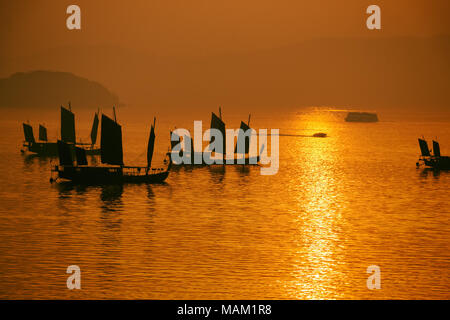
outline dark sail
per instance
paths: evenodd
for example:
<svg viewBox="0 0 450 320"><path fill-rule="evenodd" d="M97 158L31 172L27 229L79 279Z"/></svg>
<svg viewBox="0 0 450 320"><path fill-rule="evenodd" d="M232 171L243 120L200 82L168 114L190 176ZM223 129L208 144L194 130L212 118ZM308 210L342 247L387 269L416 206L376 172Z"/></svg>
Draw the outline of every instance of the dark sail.
<svg viewBox="0 0 450 320"><path fill-rule="evenodd" d="M425 140L419 139L418 139L421 151L422 156L431 156L428 146L427 142Z"/></svg>
<svg viewBox="0 0 450 320"><path fill-rule="evenodd" d="M76 147L75 148L75 152L78 166L79 165L86 165L88 164L86 155L86 151L84 148Z"/></svg>
<svg viewBox="0 0 450 320"><path fill-rule="evenodd" d="M92 145L95 145L97 140L98 127L99 123L98 115L96 112L95 115L91 131L91 141Z"/></svg>
<svg viewBox="0 0 450 320"><path fill-rule="evenodd" d="M23 127L25 139L26 142L33 143L35 142L35 140L32 127L29 125L25 123L23 123Z"/></svg>
<svg viewBox="0 0 450 320"><path fill-rule="evenodd" d="M43 141L47 141L47 130L44 126L40 125L39 126L39 140Z"/></svg>
<svg viewBox="0 0 450 320"><path fill-rule="evenodd" d="M217 129L222 133L223 141L223 145L222 150L224 155L226 152L226 136L225 123L218 117L213 113L212 112L211 124L211 128ZM211 142L212 144L214 140L212 138Z"/></svg>
<svg viewBox="0 0 450 320"><path fill-rule="evenodd" d="M244 154L248 154L249 152L250 141L250 137L245 136L245 134L250 128L248 125L241 121L240 129L243 131L240 131L238 136L236 145L235 149L235 153L240 153L241 150L237 150L239 145L244 143L245 145L245 150Z"/></svg>
<svg viewBox="0 0 450 320"><path fill-rule="evenodd" d="M70 146L66 143L58 139L57 143L58 153L60 165L65 166L71 166L73 165L72 152Z"/></svg>
<svg viewBox="0 0 450 320"><path fill-rule="evenodd" d="M155 134L154 129L154 125L152 125L148 143L147 156L147 166L151 168L151 164L154 150Z"/></svg>
<svg viewBox="0 0 450 320"><path fill-rule="evenodd" d="M434 156L439 157L441 156L440 150L440 146L438 142L434 141L433 142L433 152Z"/></svg>
<svg viewBox="0 0 450 320"><path fill-rule="evenodd" d="M114 165L123 165L122 133L121 126L111 119L104 115L102 115L101 132L101 162L104 163Z"/></svg>
<svg viewBox="0 0 450 320"><path fill-rule="evenodd" d="M61 107L61 140L65 142L74 143L75 143L75 123L74 114L70 111L66 109L63 107Z"/></svg>

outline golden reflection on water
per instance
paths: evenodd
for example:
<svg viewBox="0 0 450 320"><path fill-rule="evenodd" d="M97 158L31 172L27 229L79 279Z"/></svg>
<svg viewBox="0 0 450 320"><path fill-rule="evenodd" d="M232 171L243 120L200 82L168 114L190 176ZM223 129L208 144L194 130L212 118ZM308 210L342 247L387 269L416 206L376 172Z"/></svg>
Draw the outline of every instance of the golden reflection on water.
<svg viewBox="0 0 450 320"><path fill-rule="evenodd" d="M296 268L293 273L295 279L288 289L291 295L297 299L325 299L338 297L337 279L342 280L343 275L339 268L339 252L346 249L339 245L339 228L341 216L340 212L343 208L338 203L343 198L336 186L338 182L334 175L333 165L336 159L330 161L328 157L333 154L332 145L323 139L309 139L307 149L302 160L302 170L301 179L306 181L300 182L301 187L297 191L297 202L296 207L298 214L296 219L299 226L295 264ZM320 128L329 135L333 134L326 122L316 121L309 121L307 125L313 128ZM305 147L300 139L295 147L300 150Z"/></svg>

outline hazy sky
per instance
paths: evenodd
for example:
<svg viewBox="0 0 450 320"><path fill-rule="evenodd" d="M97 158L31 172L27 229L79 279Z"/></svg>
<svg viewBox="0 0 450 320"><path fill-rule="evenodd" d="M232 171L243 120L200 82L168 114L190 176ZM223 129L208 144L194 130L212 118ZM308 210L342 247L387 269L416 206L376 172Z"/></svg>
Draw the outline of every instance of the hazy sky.
<svg viewBox="0 0 450 320"><path fill-rule="evenodd" d="M0 15L0 42L3 54L9 56L31 54L59 46L100 45L106 44L131 48L140 51L149 51L160 55L187 53L196 55L220 52L234 52L276 47L296 43L308 38L347 36L426 36L450 33L450 1L446 0L316 0L312 1L292 0L152 0L117 1L105 0L60 0L56 1L42 0L1 0ZM370 3L380 5L382 12L382 31L369 31L365 26L365 10ZM66 9L69 4L78 4L82 9L82 31L67 31L65 23L67 16Z"/></svg>
<svg viewBox="0 0 450 320"><path fill-rule="evenodd" d="M207 110L220 104L238 109L242 107L289 107L320 105L345 106L376 109L398 107L408 110L412 105L419 110L432 106L437 110L447 110L450 103L450 93L447 89L450 73L449 55L450 51L450 0L444 0L209 0L136 0L132 1L90 0L0 0L0 77L7 77L15 72L41 70L64 71L99 82L116 94L125 105L143 106L155 109L192 107ZM81 30L67 30L66 25L66 9L72 3L81 7ZM371 31L366 28L367 7L373 4L380 5L382 30Z"/></svg>

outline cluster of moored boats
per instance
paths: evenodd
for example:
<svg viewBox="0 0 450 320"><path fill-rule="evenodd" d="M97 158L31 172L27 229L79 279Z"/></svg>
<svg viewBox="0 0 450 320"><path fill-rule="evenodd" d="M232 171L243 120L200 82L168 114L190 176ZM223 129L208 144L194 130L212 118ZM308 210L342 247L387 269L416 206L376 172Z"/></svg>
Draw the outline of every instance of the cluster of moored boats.
<svg viewBox="0 0 450 320"><path fill-rule="evenodd" d="M88 143L77 142L75 131L75 117L69 104L69 108L61 107L61 139L55 142L49 142L47 136L47 130L43 125L39 125L39 140L35 139L32 126L27 123L23 123L23 127L25 139L22 152L29 152L41 156L57 156L60 164L52 166L51 170L52 174L51 182L61 179L79 183L95 184L135 182L156 183L164 182L168 176L172 165L181 165L172 159L173 149L178 142L171 140L171 149L166 155L165 168L158 168L152 167L152 161L155 143L155 132L156 118L151 125L147 148L147 166L126 166L123 161L122 128L116 118L115 109L113 108L114 115L113 119L104 114L101 115L100 138L100 147L96 146L97 141L98 129L100 123L99 112L95 113L90 136L92 142ZM242 154L245 161L238 164L255 164L259 162L260 156L250 158L249 153L250 136L238 137L234 154ZM177 152L185 153L184 156L191 159L189 163L202 165L211 164L206 156L201 152L201 162L197 163L192 160L197 156L191 139L191 150ZM211 128L217 129L225 136L225 124L222 119L219 108L219 116L212 112ZM87 159L87 155L100 155L101 165L90 165ZM250 116L247 124L241 121L241 129L245 131L249 129ZM239 139L244 139L245 150L238 150ZM190 137L183 137L183 139L190 139ZM171 136L177 134L170 132Z"/></svg>
<svg viewBox="0 0 450 320"><path fill-rule="evenodd" d="M28 123L23 123L23 128L25 139L22 151L48 157L57 156L60 164L52 166L51 170L52 174L51 182L61 179L68 180L77 183L94 183L92 184L135 182L160 183L166 180L172 165L179 165L187 163L194 165L209 165L213 163L212 154L194 151L194 142L190 136L184 136L183 141L189 141L186 145L191 147L186 150L177 150L178 141L182 139L176 133L171 131L171 147L164 160L165 168L158 168L152 167L152 160L154 151L156 118L151 125L147 148L147 166L125 166L123 160L122 133L122 127L117 121L114 107L114 120L104 114L101 115L100 140L100 147L97 146L98 129L100 124L99 112L95 112L90 135L90 143L84 143L76 139L74 114L69 103L68 109L61 106L61 125L60 140L53 142L48 141L46 126L39 125L39 135L38 140L35 139L32 126ZM433 140L433 149L429 150L428 143L423 139L418 139L421 152L421 156L416 164L418 167L422 165L435 169L442 170L450 170L450 157L441 155L439 143ZM250 156L250 141L251 135L239 135L234 152L234 159L230 162L226 161L225 152L221 155L223 164L258 164L263 151L264 145L257 156ZM213 112L211 118L211 128L220 131L225 140L226 135L224 122L223 122L220 107L218 116ZM93 165L88 162L87 155L100 155L102 165ZM247 132L250 128L250 115L247 123L241 122L240 128L242 132ZM173 159L175 154L180 155L189 161L180 163ZM326 133L317 133L312 137L326 137ZM245 150L237 148L243 145ZM233 161L240 157L241 161ZM224 140L222 145L226 145Z"/></svg>

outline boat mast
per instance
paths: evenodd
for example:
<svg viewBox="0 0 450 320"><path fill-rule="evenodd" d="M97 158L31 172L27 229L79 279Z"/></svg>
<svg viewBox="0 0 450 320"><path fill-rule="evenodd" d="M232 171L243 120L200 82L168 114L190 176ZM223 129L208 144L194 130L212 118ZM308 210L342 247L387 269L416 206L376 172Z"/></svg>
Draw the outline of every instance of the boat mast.
<svg viewBox="0 0 450 320"><path fill-rule="evenodd" d="M248 121L247 125L250 127L250 124L251 114L249 114Z"/></svg>
<svg viewBox="0 0 450 320"><path fill-rule="evenodd" d="M116 114L115 106L113 106L114 121L117 123Z"/></svg>
<svg viewBox="0 0 450 320"><path fill-rule="evenodd" d="M225 165L225 161L226 147L226 143L224 142L226 142L225 138L226 138L224 135L223 140L223 144L222 157L223 165ZM221 108L219 105L219 114L220 118L222 121L223 123L222 117Z"/></svg>
<svg viewBox="0 0 450 320"><path fill-rule="evenodd" d="M154 121L152 126L151 127L148 143L147 150L147 167L146 171L148 174L149 169L150 169L154 151L155 135L155 130L156 117L154 117Z"/></svg>

